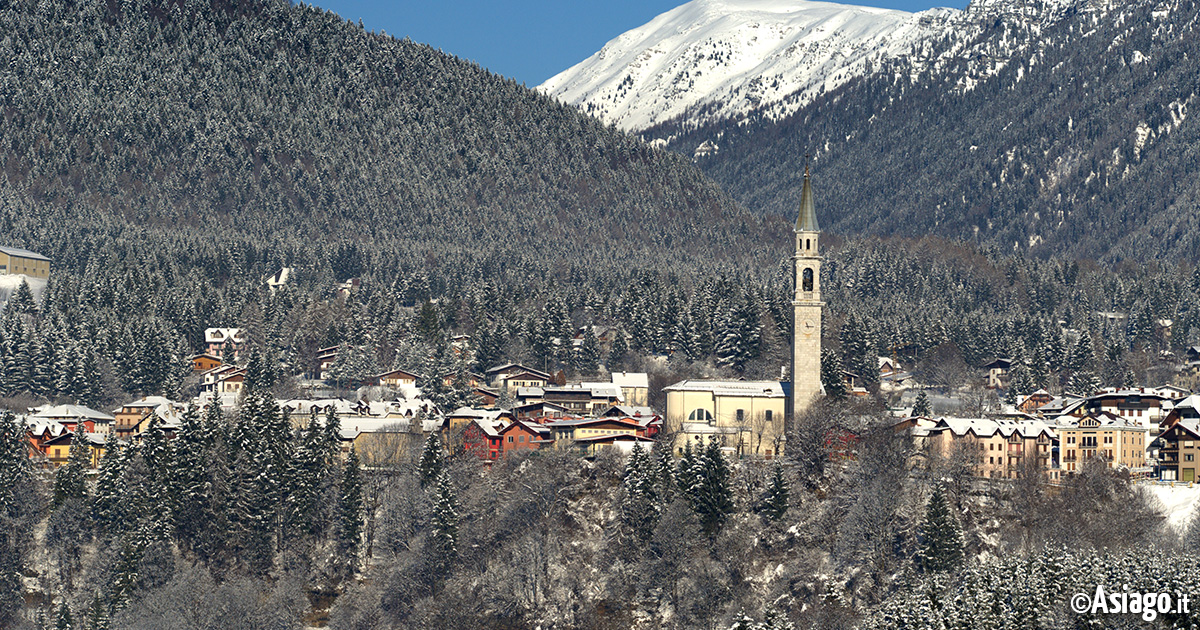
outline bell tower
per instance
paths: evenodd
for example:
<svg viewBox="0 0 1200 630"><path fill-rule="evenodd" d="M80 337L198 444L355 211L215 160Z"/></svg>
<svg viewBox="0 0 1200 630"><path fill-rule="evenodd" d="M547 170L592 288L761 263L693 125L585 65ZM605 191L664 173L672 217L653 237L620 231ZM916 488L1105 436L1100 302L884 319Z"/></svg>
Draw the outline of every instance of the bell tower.
<svg viewBox="0 0 1200 630"><path fill-rule="evenodd" d="M819 253L819 241L820 231L816 216L808 166L806 164L799 213L795 228L796 247L794 257L794 283L795 289L793 301L794 313L791 375L792 387L790 405L793 417L807 409L822 391L821 374L822 313L824 304L821 300L820 271L822 259Z"/></svg>

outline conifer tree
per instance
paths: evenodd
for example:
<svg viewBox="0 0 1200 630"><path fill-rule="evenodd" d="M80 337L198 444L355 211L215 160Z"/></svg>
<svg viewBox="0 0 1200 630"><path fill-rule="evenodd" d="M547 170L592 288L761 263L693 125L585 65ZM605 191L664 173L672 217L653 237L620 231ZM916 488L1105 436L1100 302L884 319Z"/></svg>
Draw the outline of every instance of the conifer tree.
<svg viewBox="0 0 1200 630"><path fill-rule="evenodd" d="M14 622L22 604L22 586L21 575L24 568L24 559L20 550L25 547L25 530L20 524L28 511L16 494L20 489L29 487L33 480L32 473L25 445L25 429L10 410L0 414L0 626L7 626Z"/></svg>
<svg viewBox="0 0 1200 630"><path fill-rule="evenodd" d="M263 460L264 456L253 457L254 451L242 451L233 465L229 495L231 499L229 507L230 540L233 544L232 551L248 572L256 575L261 574L270 568L273 557L273 506L270 501L268 489L263 486L267 483L267 477L264 473L268 466Z"/></svg>
<svg viewBox="0 0 1200 630"><path fill-rule="evenodd" d="M439 476L433 492L433 500L431 541L435 571L440 575L444 575L452 565L458 554L458 526L459 520L457 498L448 472L443 471Z"/></svg>
<svg viewBox="0 0 1200 630"><path fill-rule="evenodd" d="M91 604L88 609L86 630L109 630L110 626L108 611L101 597L97 594L93 599Z"/></svg>
<svg viewBox="0 0 1200 630"><path fill-rule="evenodd" d="M206 467L207 459L213 456L213 444L209 441L200 419L198 409L190 404L183 415L174 445L174 456L171 466L171 476L175 483L174 502L171 511L174 519L173 529L181 547L192 551L203 534L203 530L211 525L204 510L208 500L207 493L210 482Z"/></svg>
<svg viewBox="0 0 1200 630"><path fill-rule="evenodd" d="M606 362L606 368L610 371L620 371L624 369L627 356L629 352L629 347L624 330L618 330L614 332L614 336Z"/></svg>
<svg viewBox="0 0 1200 630"><path fill-rule="evenodd" d="M417 469L419 481L422 488L427 488L438 480L445 467L444 455L437 431L431 431L425 441Z"/></svg>
<svg viewBox="0 0 1200 630"><path fill-rule="evenodd" d="M331 407L327 412L324 420L320 455L323 459L326 468L333 466L340 456L342 439L340 419L335 409Z"/></svg>
<svg viewBox="0 0 1200 630"><path fill-rule="evenodd" d="M138 515L153 524L152 530L155 541L168 534L174 521L171 509L180 503L177 493L174 462L174 441L167 438L157 414L151 418L149 427L142 437L142 442L138 449L138 453L145 464L146 472L140 501L132 507L138 511Z"/></svg>
<svg viewBox="0 0 1200 630"><path fill-rule="evenodd" d="M326 437L323 426L314 413L305 428L299 433L298 444L291 462L291 484L287 499L287 526L290 534L314 535L318 533L320 522L321 494L327 466L327 456Z"/></svg>
<svg viewBox="0 0 1200 630"><path fill-rule="evenodd" d="M763 501L762 511L768 520L775 521L782 520L789 508L789 487L785 477L782 465L778 460L773 467L773 473L771 482Z"/></svg>
<svg viewBox="0 0 1200 630"><path fill-rule="evenodd" d="M435 341L440 337L441 331L441 327L438 314L436 309L432 303L427 300L421 305L415 325L416 332L429 342Z"/></svg>
<svg viewBox="0 0 1200 630"><path fill-rule="evenodd" d="M21 314L28 314L36 312L37 308L36 301L31 289L26 281L22 280L22 282L14 293L9 303L9 311Z"/></svg>
<svg viewBox="0 0 1200 630"><path fill-rule="evenodd" d="M673 501L678 492L675 470L675 464L670 445L661 440L655 442L651 450L650 456L653 461L653 472L655 484L655 494L660 511Z"/></svg>
<svg viewBox="0 0 1200 630"><path fill-rule="evenodd" d="M351 559L351 567L356 569L358 556L364 525L364 503L362 475L359 458L353 447L347 457L344 467L340 490L340 540L344 554Z"/></svg>
<svg viewBox="0 0 1200 630"><path fill-rule="evenodd" d="M584 335L582 345L575 351L574 360L574 368L579 373L587 375L593 374L598 370L600 355L600 346L599 341L595 334L593 326L588 326Z"/></svg>
<svg viewBox="0 0 1200 630"><path fill-rule="evenodd" d="M911 415L915 417L929 417L932 413L931 406L925 391L923 388L918 394Z"/></svg>
<svg viewBox="0 0 1200 630"><path fill-rule="evenodd" d="M74 630L74 623L69 606L67 604L65 600L59 606L56 617L55 630Z"/></svg>
<svg viewBox="0 0 1200 630"><path fill-rule="evenodd" d="M847 318L842 327L840 340L846 369L855 374L866 384L870 386L878 381L878 366L873 342L867 324L857 314L851 313Z"/></svg>
<svg viewBox="0 0 1200 630"><path fill-rule="evenodd" d="M54 507L58 507L70 500L85 501L87 497L86 488L86 471L89 467L89 461L90 449L87 445L86 438L81 430L83 426L79 425L76 432L72 437L68 460L66 464L55 471L53 494Z"/></svg>
<svg viewBox="0 0 1200 630"><path fill-rule="evenodd" d="M699 474L696 479L697 484L693 492L693 509L697 515L705 532L714 537L720 530L728 517L734 510L730 470L721 449L720 442L714 439L699 453L698 460Z"/></svg>
<svg viewBox="0 0 1200 630"><path fill-rule="evenodd" d="M639 444L635 443L626 466L623 483L623 493L620 509L622 523L634 539L644 539L651 535L658 520L659 506L656 495L655 475L657 464Z"/></svg>
<svg viewBox="0 0 1200 630"><path fill-rule="evenodd" d="M686 440L683 451L677 463L675 478L678 490L684 499L694 506L695 502L695 492L699 485L699 457L694 448L692 440Z"/></svg>
<svg viewBox="0 0 1200 630"><path fill-rule="evenodd" d="M923 571L930 573L955 571L961 564L964 551L962 533L942 487L938 485L928 503L925 517L920 526L920 547L918 553L918 564Z"/></svg>
<svg viewBox="0 0 1200 630"><path fill-rule="evenodd" d="M846 384L842 372L842 364L840 356L831 348L822 348L821 379L827 397L835 401L845 400L848 394Z"/></svg>
<svg viewBox="0 0 1200 630"><path fill-rule="evenodd" d="M114 439L107 447L98 472L91 510L93 528L100 532L113 533L126 524L127 500L125 471L128 463L128 448Z"/></svg>

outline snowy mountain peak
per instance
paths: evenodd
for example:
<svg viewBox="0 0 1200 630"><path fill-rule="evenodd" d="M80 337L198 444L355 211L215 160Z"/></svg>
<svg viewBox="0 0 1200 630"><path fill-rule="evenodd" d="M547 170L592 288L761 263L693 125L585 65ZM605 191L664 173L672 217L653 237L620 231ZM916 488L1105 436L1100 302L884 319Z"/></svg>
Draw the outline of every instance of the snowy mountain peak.
<svg viewBox="0 0 1200 630"><path fill-rule="evenodd" d="M915 14L887 9L801 0L693 0L611 40L596 54L545 82L538 88L626 130L640 130L686 114L696 124L762 109L768 116L785 116L824 90L833 89L868 70L873 61L907 52L914 44L945 25L959 10L935 9Z"/></svg>

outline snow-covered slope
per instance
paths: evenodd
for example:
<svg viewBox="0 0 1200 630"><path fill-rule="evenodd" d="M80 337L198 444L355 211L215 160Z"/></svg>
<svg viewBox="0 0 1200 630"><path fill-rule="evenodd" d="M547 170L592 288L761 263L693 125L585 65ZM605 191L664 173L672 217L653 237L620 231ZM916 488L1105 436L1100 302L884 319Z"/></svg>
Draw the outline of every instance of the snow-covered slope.
<svg viewBox="0 0 1200 630"><path fill-rule="evenodd" d="M823 90L833 89L869 68L872 60L906 53L919 41L943 29L959 11L951 9L933 9L919 13L801 0L693 0L617 37L592 56L539 86L542 90L626 130L640 130L687 113L690 122L700 123L759 110L771 117L788 114Z"/></svg>

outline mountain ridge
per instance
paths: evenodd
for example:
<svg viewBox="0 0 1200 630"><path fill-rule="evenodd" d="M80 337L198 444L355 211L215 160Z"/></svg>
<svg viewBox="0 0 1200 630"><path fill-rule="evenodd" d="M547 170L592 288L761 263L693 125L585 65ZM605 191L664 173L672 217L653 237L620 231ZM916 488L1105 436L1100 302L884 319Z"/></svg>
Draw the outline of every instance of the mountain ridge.
<svg viewBox="0 0 1200 630"><path fill-rule="evenodd" d="M958 10L932 9L915 14L888 9L802 0L693 0L611 40L597 53L543 83L538 89L571 103L622 129L638 131L675 118L690 116L704 122L771 106L776 117L786 115L817 93L833 89L878 60L905 51Z"/></svg>

